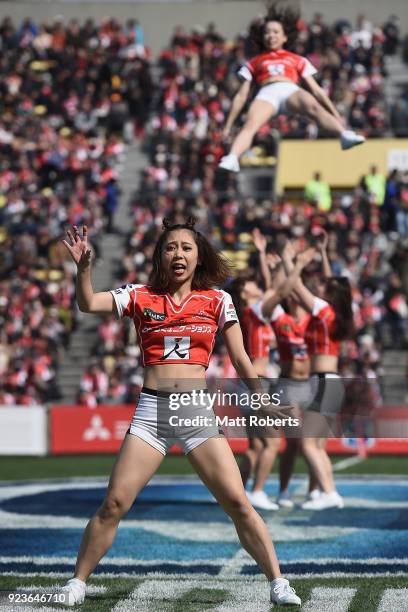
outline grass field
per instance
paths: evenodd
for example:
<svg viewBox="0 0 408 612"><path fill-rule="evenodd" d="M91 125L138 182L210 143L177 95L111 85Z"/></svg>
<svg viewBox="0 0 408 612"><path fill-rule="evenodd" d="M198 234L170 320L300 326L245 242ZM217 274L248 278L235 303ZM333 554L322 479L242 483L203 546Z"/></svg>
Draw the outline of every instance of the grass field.
<svg viewBox="0 0 408 612"><path fill-rule="evenodd" d="M89 476L108 476L115 459L115 455L66 455L50 457L0 457L0 481L11 480L78 477ZM341 474L370 474L408 476L408 456L369 456L365 461L342 470ZM167 456L158 470L157 474L195 474L188 460L183 456ZM299 458L296 464L295 473L305 474L307 470L304 460ZM342 461L344 456L333 457L334 463Z"/></svg>
<svg viewBox="0 0 408 612"><path fill-rule="evenodd" d="M266 581L260 580L213 578L158 578L154 579L93 577L89 582L89 594L80 609L84 612L142 612L149 611L162 612L200 612L208 610L234 610L235 612L268 611L271 607L268 602L268 589ZM328 608L337 612L403 612L407 610L404 603L404 590L408 588L408 577L370 578L356 578L316 578L292 579L291 582L304 603L301 609L310 612L326 612ZM25 589L36 592L51 592L63 581L55 578L37 577L13 577L0 578L0 588L9 590L18 589L21 593ZM54 604L52 605L33 607L33 609L52 610L61 608ZM284 606L288 612L300 609L296 606Z"/></svg>
<svg viewBox="0 0 408 612"><path fill-rule="evenodd" d="M268 584L251 558L240 548L233 525L197 479L189 476L193 471L187 459L171 455L164 460L156 479L144 489L119 529L114 545L89 582L88 596L81 610L88 612L261 612L270 611ZM374 456L353 465L343 462L349 456L336 456L332 462L340 467L337 477L339 489L345 500L346 509L307 513L299 509L261 513L273 538L282 569L302 599L302 612L408 612L408 457ZM0 463L0 612L53 612L63 609L57 603L14 606L4 602L4 590L18 589L20 593L52 593L71 576L83 528L103 497L106 483L98 477L107 477L114 461L114 455L93 456L25 457L1 457ZM295 503L301 501L305 488L306 464L299 458L292 488ZM268 480L267 491L273 498L277 490L276 473ZM299 608L288 606L289 612Z"/></svg>

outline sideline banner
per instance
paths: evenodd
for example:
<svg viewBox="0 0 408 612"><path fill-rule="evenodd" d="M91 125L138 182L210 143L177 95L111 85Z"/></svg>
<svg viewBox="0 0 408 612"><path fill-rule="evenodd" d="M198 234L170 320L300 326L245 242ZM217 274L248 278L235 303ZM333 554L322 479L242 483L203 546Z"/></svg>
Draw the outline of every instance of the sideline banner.
<svg viewBox="0 0 408 612"><path fill-rule="evenodd" d="M22 455L43 456L47 454L47 409L42 406L0 406L0 455Z"/></svg>
<svg viewBox="0 0 408 612"><path fill-rule="evenodd" d="M96 409L74 406L60 406L51 408L49 417L50 449L50 454L101 453L112 453L117 452L128 429L135 407L126 405L106 406L100 405ZM408 454L408 436L401 423L407 423L408 412L406 407L384 407L378 411L379 421L377 436L373 437L348 437L329 439L327 448L330 453L341 454ZM247 439L231 436L228 440L234 453L242 453L247 449L248 443ZM170 450L170 454L178 454L182 451L174 446ZM16 411L14 407L6 410L8 413ZM281 451L286 443L282 438ZM23 409L26 414L34 409ZM7 454L17 454L18 451L11 451ZM28 454L26 445L23 454ZM4 430L0 421L0 431ZM25 419L24 426L28 426Z"/></svg>
<svg viewBox="0 0 408 612"><path fill-rule="evenodd" d="M134 410L134 406L105 406L101 405L94 409L85 407L69 406L58 406L50 409L50 454L89 453L112 453L118 450L129 426Z"/></svg>

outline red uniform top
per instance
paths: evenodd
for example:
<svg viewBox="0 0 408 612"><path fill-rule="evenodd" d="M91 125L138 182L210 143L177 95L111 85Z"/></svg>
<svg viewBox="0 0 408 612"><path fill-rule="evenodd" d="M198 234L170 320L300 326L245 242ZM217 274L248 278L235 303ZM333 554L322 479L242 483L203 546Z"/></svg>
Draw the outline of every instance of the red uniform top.
<svg viewBox="0 0 408 612"><path fill-rule="evenodd" d="M336 327L336 315L332 306L326 301L319 298L315 298L312 314L305 333L305 337L310 355L322 354L326 355L339 356L340 341L332 338Z"/></svg>
<svg viewBox="0 0 408 612"><path fill-rule="evenodd" d="M300 79L317 73L316 69L309 60L301 56L282 49L261 54L254 57L240 68L238 75L251 82L254 78L257 85L261 85L272 78L281 76L286 78L294 83L298 83Z"/></svg>
<svg viewBox="0 0 408 612"><path fill-rule="evenodd" d="M297 322L291 315L287 314L279 304L274 310L272 314L271 321L276 336L280 358L282 362L292 362L293 360L302 361L306 361L309 357L307 346L305 339L305 332L310 320L310 316L306 315L301 322Z"/></svg>
<svg viewBox="0 0 408 612"><path fill-rule="evenodd" d="M269 351L271 343L274 339L274 335L273 331L268 323L264 318L261 311L262 305L262 300L251 306L244 307L242 318L242 329L246 351L252 360L269 356Z"/></svg>
<svg viewBox="0 0 408 612"><path fill-rule="evenodd" d="M142 355L143 365L149 365L165 363L187 363L207 366L214 346L217 329L222 329L227 322L239 321L230 295L224 291L212 289L192 291L178 306L167 293L156 293L146 285L127 284L118 289L111 291L115 301L118 317L129 316L134 322Z"/></svg>

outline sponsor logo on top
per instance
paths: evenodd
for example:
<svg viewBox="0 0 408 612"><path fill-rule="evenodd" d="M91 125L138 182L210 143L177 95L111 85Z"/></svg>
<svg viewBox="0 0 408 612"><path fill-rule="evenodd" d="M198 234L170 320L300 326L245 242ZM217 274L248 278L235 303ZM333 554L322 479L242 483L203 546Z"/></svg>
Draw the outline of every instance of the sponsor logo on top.
<svg viewBox="0 0 408 612"><path fill-rule="evenodd" d="M149 308L144 308L143 313L144 317L153 319L153 320L157 321L161 321L165 320L166 316L165 313L159 313L154 311Z"/></svg>

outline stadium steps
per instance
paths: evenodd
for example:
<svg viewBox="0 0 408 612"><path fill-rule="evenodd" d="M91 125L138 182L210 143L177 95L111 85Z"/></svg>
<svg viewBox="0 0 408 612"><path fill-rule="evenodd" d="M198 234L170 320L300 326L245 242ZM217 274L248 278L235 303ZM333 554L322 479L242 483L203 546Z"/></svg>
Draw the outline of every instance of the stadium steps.
<svg viewBox="0 0 408 612"><path fill-rule="evenodd" d="M408 73L407 66L399 55L393 56L385 56L385 66L387 73L387 78L385 82L385 92L388 104L393 105L402 92L402 87L408 84Z"/></svg>
<svg viewBox="0 0 408 612"><path fill-rule="evenodd" d="M408 398L407 362L407 351L401 350L387 350L383 352L382 363L384 373L381 379L381 385L383 396L384 404L408 404Z"/></svg>
<svg viewBox="0 0 408 612"><path fill-rule="evenodd" d="M128 205L135 191L141 170L147 166L147 158L140 148L139 144L132 144L127 147L119 172L120 196L119 205L115 215L114 225L117 232L112 234L104 234L100 240L101 260L94 265L92 271L93 286L95 291L104 291L117 287L120 283L116 274L117 266L124 248L124 239L130 228L130 213ZM63 351L57 376L57 383L62 396L60 404L74 402L77 394L81 377L92 358L93 350L97 341L97 327L101 319L94 316L79 313L79 320L77 328L71 337L70 347L67 351Z"/></svg>

